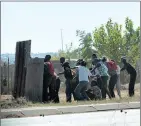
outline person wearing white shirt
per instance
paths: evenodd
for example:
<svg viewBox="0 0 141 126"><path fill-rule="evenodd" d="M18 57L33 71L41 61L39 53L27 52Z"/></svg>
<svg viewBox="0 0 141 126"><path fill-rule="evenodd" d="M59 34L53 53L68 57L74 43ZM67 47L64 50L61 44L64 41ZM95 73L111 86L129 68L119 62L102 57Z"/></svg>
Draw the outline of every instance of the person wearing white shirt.
<svg viewBox="0 0 141 126"><path fill-rule="evenodd" d="M82 61L80 67L79 65L78 69L79 83L76 88L74 92L76 96L77 100L89 100L89 96L88 98L86 91L89 83L89 77L92 76L92 75L89 70L86 66L86 62L84 61Z"/></svg>

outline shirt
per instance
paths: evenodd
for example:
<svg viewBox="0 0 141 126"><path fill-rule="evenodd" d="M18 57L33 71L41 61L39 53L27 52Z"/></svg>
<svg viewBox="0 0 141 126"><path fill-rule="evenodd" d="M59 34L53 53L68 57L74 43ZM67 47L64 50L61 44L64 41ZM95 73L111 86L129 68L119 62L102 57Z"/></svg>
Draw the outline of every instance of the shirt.
<svg viewBox="0 0 141 126"><path fill-rule="evenodd" d="M125 69L126 69L129 74L136 74L136 71L132 65L128 63L126 63L122 69L121 70L121 71Z"/></svg>
<svg viewBox="0 0 141 126"><path fill-rule="evenodd" d="M108 73L108 68L105 66L106 65L101 62L100 62L96 65L99 65L99 67L97 67L98 72L99 70L99 75L102 76L109 76Z"/></svg>
<svg viewBox="0 0 141 126"><path fill-rule="evenodd" d="M77 67L76 70L76 76L79 76L79 69L77 69L81 66L79 65L80 66L75 66Z"/></svg>
<svg viewBox="0 0 141 126"><path fill-rule="evenodd" d="M51 63L50 61L46 63L50 66L49 67L50 74L54 76L54 72L55 72L52 62Z"/></svg>
<svg viewBox="0 0 141 126"><path fill-rule="evenodd" d="M72 71L71 71L70 67L64 67L64 75L66 79L73 79Z"/></svg>
<svg viewBox="0 0 141 126"><path fill-rule="evenodd" d="M117 70L116 71L119 76L120 74L120 67L121 66L117 65Z"/></svg>
<svg viewBox="0 0 141 126"><path fill-rule="evenodd" d="M108 62L103 62L104 65L108 68L108 72L110 76L112 76L116 74L117 74L117 70L113 70L111 71L108 67ZM110 63L110 62L109 61L109 63ZM119 74L120 74L120 73L119 72Z"/></svg>
<svg viewBox="0 0 141 126"><path fill-rule="evenodd" d="M92 75L89 70L89 69L83 66L79 66L81 67L78 67L79 81L80 82L81 81L85 81L89 82L89 81L88 77L92 76Z"/></svg>
<svg viewBox="0 0 141 126"><path fill-rule="evenodd" d="M99 71L96 67L95 74L96 75L100 75Z"/></svg>

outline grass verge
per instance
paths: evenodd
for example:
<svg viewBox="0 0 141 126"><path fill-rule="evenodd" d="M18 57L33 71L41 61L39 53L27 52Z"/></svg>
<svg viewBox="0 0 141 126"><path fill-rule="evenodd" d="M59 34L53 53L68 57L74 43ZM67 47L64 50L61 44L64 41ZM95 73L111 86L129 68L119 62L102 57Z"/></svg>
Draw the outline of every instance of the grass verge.
<svg viewBox="0 0 141 126"><path fill-rule="evenodd" d="M112 103L116 103L131 102L135 102L140 101L140 91L141 90L137 89L136 88L135 95L134 97L128 97L128 90L122 90L121 93L122 97L121 99L116 96L116 98L112 99L111 100L107 98L106 100L94 101L80 101L82 102L73 101L70 103L66 103L65 98L65 94L60 94L60 103L56 104L52 103L33 103L28 101L24 98L18 98L17 100L11 99L9 99L1 101L1 109L19 108L32 107L38 107L53 106L66 106L70 105L68 106L80 105L95 104L99 104Z"/></svg>

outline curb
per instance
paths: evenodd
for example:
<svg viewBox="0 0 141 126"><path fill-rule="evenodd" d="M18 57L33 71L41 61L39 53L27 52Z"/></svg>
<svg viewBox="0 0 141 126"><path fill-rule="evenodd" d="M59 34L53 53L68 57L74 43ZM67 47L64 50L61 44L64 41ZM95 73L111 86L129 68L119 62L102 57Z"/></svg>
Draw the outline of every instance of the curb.
<svg viewBox="0 0 141 126"><path fill-rule="evenodd" d="M119 110L126 109L140 109L140 102L132 102L130 103L117 103L101 104L93 105L95 104L86 105L70 106L60 106L44 107L35 107L29 108L13 109L2 109L1 112L1 118L8 118L12 117L13 119L13 116L20 117L26 117L39 116L44 115L42 116L53 115L65 114L80 113L92 112L105 111Z"/></svg>

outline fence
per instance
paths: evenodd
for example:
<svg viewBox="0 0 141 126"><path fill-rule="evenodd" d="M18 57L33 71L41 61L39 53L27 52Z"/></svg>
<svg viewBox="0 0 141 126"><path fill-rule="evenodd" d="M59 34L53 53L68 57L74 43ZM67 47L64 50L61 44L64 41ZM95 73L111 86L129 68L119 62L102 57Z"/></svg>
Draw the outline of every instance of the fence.
<svg viewBox="0 0 141 126"><path fill-rule="evenodd" d="M1 65L1 94L12 94L12 92L14 84L14 65L9 65L6 63L4 63L2 67Z"/></svg>

